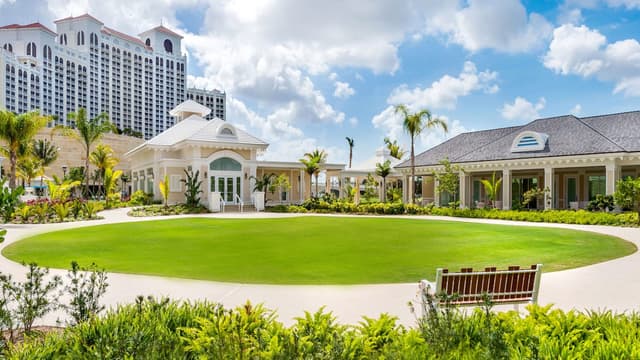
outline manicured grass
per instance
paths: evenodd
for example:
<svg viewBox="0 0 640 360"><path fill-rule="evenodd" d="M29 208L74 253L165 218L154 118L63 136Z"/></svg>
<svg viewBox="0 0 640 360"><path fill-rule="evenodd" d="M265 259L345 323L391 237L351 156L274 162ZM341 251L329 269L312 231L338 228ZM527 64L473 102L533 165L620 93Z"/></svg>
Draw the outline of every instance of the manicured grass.
<svg viewBox="0 0 640 360"><path fill-rule="evenodd" d="M451 268L519 265L526 266L543 262L545 272L582 266L630 254L637 250L633 244L614 237L584 232L550 228L512 226L391 218L333 217L299 217L275 219L214 219L190 218L94 226L42 234L12 244L3 250L3 255L15 261L36 262L43 266L66 268L73 259L84 265L94 262L112 272L134 273L235 282L283 284L350 284L416 282L422 278L433 279L437 267Z"/></svg>

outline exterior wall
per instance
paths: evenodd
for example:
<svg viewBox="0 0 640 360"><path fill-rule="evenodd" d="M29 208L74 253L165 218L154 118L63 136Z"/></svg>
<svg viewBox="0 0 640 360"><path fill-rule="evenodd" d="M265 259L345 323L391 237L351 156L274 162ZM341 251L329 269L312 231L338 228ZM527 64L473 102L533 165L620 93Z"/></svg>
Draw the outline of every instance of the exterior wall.
<svg viewBox="0 0 640 360"><path fill-rule="evenodd" d="M291 187L289 190L288 198L287 201L281 201L280 197L280 193L277 191L274 193L267 192L265 195L268 204L273 205L273 204L288 203L298 203L300 200L300 182L299 177L300 173L299 169L282 169L262 168L258 168L257 173L257 177L260 178L265 174L269 174L273 173L276 176L283 174L288 177Z"/></svg>

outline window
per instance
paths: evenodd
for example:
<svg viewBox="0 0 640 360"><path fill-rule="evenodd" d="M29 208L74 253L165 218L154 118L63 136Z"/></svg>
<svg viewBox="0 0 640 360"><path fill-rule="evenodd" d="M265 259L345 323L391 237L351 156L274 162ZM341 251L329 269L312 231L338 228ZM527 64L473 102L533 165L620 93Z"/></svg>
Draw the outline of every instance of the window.
<svg viewBox="0 0 640 360"><path fill-rule="evenodd" d="M524 131L517 135L512 144L511 148L511 152L519 152L540 151L545 149L547 142L548 138L547 134L540 133L532 131Z"/></svg>
<svg viewBox="0 0 640 360"><path fill-rule="evenodd" d="M606 176L602 175L595 176L588 176L588 192L589 200L594 200L597 194L605 195L606 191Z"/></svg>
<svg viewBox="0 0 640 360"><path fill-rule="evenodd" d="M145 45L147 46L151 46L151 42L150 38L147 38L145 41Z"/></svg>
<svg viewBox="0 0 640 360"><path fill-rule="evenodd" d="M233 136L234 135L231 129L227 128L223 128L220 132L220 136L221 135Z"/></svg>
<svg viewBox="0 0 640 360"><path fill-rule="evenodd" d="M168 53L173 53L173 45L170 39L165 39L164 44L165 51Z"/></svg>
<svg viewBox="0 0 640 360"><path fill-rule="evenodd" d="M5 43L7 44L4 44L3 48L7 51L9 52L13 52L13 49L11 44L9 43Z"/></svg>
<svg viewBox="0 0 640 360"><path fill-rule="evenodd" d="M240 163L233 159L226 157L215 160L210 163L210 170L225 171L241 171L242 167Z"/></svg>
<svg viewBox="0 0 640 360"><path fill-rule="evenodd" d="M27 56L31 56L36 57L36 47L35 43L32 42L27 45Z"/></svg>
<svg viewBox="0 0 640 360"><path fill-rule="evenodd" d="M85 41L84 33L85 32L81 31L77 33L77 45L84 45Z"/></svg>
<svg viewBox="0 0 640 360"><path fill-rule="evenodd" d="M170 178L170 192L181 192L182 188L181 175L171 175Z"/></svg>

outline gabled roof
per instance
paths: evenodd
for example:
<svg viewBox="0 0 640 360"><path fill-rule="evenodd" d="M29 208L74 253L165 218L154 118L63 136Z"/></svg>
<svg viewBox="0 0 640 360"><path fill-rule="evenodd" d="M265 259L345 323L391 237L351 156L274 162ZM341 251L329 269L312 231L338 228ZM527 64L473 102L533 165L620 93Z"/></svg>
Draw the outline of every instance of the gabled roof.
<svg viewBox="0 0 640 360"><path fill-rule="evenodd" d="M183 38L183 36L169 29L162 25L156 27L146 31L140 34L140 35L144 34L148 32L155 31L163 32L170 35L177 37L181 39Z"/></svg>
<svg viewBox="0 0 640 360"><path fill-rule="evenodd" d="M56 23L56 24L62 22L73 20L85 19L89 19L94 21L102 25L104 24L104 23L87 13L75 17L71 16L53 21Z"/></svg>
<svg viewBox="0 0 640 360"><path fill-rule="evenodd" d="M0 30L10 30L29 29L40 29L48 32L55 36L57 35L56 33L45 26L38 22L34 22L36 23L26 24L27 25L13 24L7 25L0 27Z"/></svg>
<svg viewBox="0 0 640 360"><path fill-rule="evenodd" d="M452 162L458 163L563 156L597 154L640 151L640 111L634 112L596 116L581 119L572 115L568 115L534 120L527 125L464 133L459 135L416 156L416 166L424 166L437 165L442 160L447 158ZM546 145L543 150L526 152L512 152L511 147L515 138L524 131L530 131L549 135ZM397 167L410 167L410 161L405 161Z"/></svg>
<svg viewBox="0 0 640 360"><path fill-rule="evenodd" d="M193 142L203 144L210 143L211 145L240 146L245 145L256 146L266 148L269 144L218 118L208 121L197 115L192 115L183 120L142 144L126 153L125 155L130 155L146 147L171 147L186 142ZM233 135L226 135L220 131L224 128L228 128L233 131Z"/></svg>

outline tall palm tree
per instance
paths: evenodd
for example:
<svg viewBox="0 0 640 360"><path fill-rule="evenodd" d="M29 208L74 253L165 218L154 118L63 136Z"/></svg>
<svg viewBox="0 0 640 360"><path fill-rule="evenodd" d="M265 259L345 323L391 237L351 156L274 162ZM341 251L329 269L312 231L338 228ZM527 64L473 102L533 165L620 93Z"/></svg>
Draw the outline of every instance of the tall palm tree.
<svg viewBox="0 0 640 360"><path fill-rule="evenodd" d="M395 113L400 114L403 118L403 129L410 135L411 141L410 159L411 161L411 188L412 203L415 203L415 192L414 188L415 176L415 139L424 129L432 129L438 127L442 128L446 133L448 129L447 123L441 119L432 117L431 112L427 109L422 109L412 114L406 105L397 105L395 108Z"/></svg>
<svg viewBox="0 0 640 360"><path fill-rule="evenodd" d="M406 153L406 151L402 149L398 143L397 144L397 140L391 141L388 137L384 137L384 142L387 148L390 152L390 155L396 159L401 160L404 156Z"/></svg>
<svg viewBox="0 0 640 360"><path fill-rule="evenodd" d="M380 176L381 177L383 181L382 185L383 193L383 198L385 202L387 201L386 188L386 177L390 174L391 170L391 164L390 160L387 160L383 162L385 163L376 163L376 175Z"/></svg>
<svg viewBox="0 0 640 360"><path fill-rule="evenodd" d="M327 155L325 151L320 149L315 149L313 152L304 154L305 157L310 160L315 160L317 167L314 173L316 180L316 198L318 194L318 177L321 170L321 165L326 162L326 159Z"/></svg>
<svg viewBox="0 0 640 360"><path fill-rule="evenodd" d="M113 168L119 163L119 159L117 159L114 155L113 149L109 145L103 144L98 144L89 156L90 163L94 165L98 169L101 176L104 177L105 170L109 168Z"/></svg>
<svg viewBox="0 0 640 360"><path fill-rule="evenodd" d="M5 152L10 161L9 180L9 186L12 190L16 188L16 169L19 158L19 152L25 150L37 132L45 126L51 119L38 113L40 112L34 111L17 115L7 110L0 110L0 139L4 140L6 144Z"/></svg>
<svg viewBox="0 0 640 360"><path fill-rule="evenodd" d="M303 158L299 160L304 166L305 173L306 172L309 176L309 186L310 192L311 194L312 182L312 177L320 168L317 159L311 158ZM317 193L317 188L316 190L316 195Z"/></svg>
<svg viewBox="0 0 640 360"><path fill-rule="evenodd" d="M85 108L80 108L77 112L68 114L68 119L75 121L75 129L65 129L65 134L74 138L82 144L85 152L85 174L89 174L89 158L92 145L101 139L103 135L114 130L114 125L110 122L107 113L102 113L92 119L88 119ZM86 194L88 194L89 186L89 176L85 176L85 188Z"/></svg>
<svg viewBox="0 0 640 360"><path fill-rule="evenodd" d="M345 138L349 146L349 168L353 167L352 166L352 160L353 150L355 143L354 144L354 139L349 137L347 137Z"/></svg>
<svg viewBox="0 0 640 360"><path fill-rule="evenodd" d="M44 187L44 170L50 166L58 157L58 148L50 141L46 139L38 139L33 141L30 149L32 156L38 159L42 165L43 169L40 181L40 185Z"/></svg>

